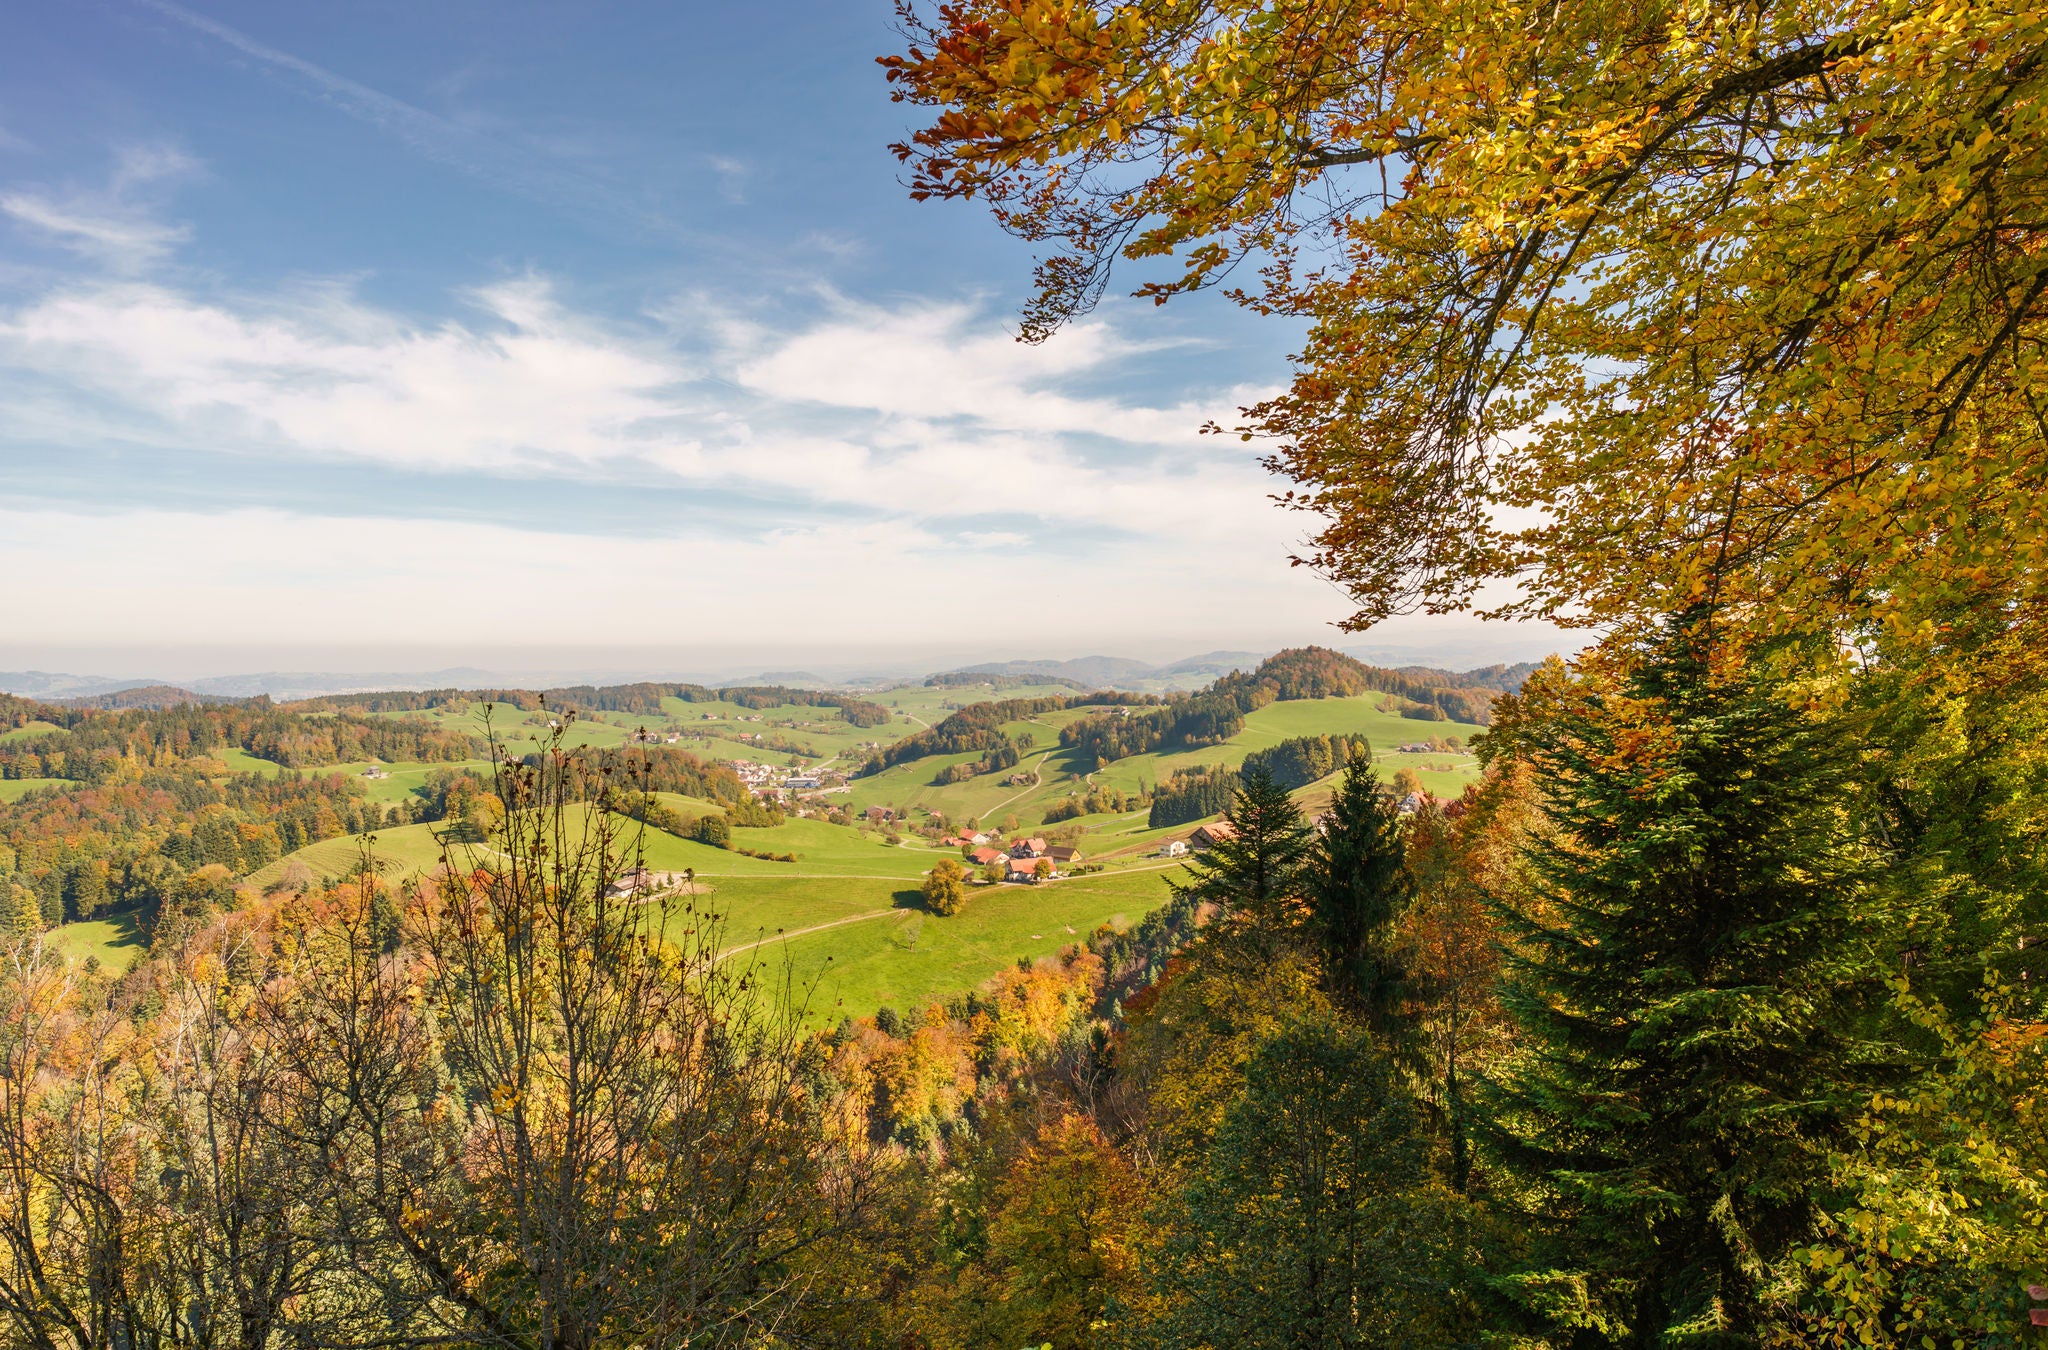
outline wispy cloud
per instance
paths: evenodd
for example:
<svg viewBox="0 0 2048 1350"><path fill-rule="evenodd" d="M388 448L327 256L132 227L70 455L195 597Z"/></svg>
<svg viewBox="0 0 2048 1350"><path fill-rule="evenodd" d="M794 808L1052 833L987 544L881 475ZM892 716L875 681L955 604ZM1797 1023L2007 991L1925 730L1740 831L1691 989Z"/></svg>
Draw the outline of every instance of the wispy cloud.
<svg viewBox="0 0 2048 1350"><path fill-rule="evenodd" d="M87 257L122 274L137 274L157 264L192 236L188 226L162 224L152 214L152 189L193 173L198 165L175 146L143 145L123 148L105 184L87 188L19 187L0 193L0 211L33 235Z"/></svg>
<svg viewBox="0 0 2048 1350"><path fill-rule="evenodd" d="M714 305L668 312L666 333L631 333L566 307L546 281L529 275L468 292L469 314L424 325L383 310L334 285L289 295L197 297L170 285L129 282L67 288L0 315L0 365L34 378L38 403L29 409L0 391L0 411L49 439L91 444L104 437L109 409L120 409L131 432L174 452L224 451L273 459L360 460L412 471L643 479L651 475L821 510L853 508L870 517L939 522L973 546L1006 547L1022 524L1157 535L1205 519L1275 521L1250 457L1193 434L1201 421L1229 406L1160 408L1071 390L1075 379L1097 380L1147 349L1099 320L1040 348L1011 343L995 319L965 306L840 309L784 332L739 322Z"/></svg>
<svg viewBox="0 0 2048 1350"><path fill-rule="evenodd" d="M746 184L750 174L750 167L741 160L726 155L711 155L708 162L719 182L721 196L730 204L743 204L746 199Z"/></svg>
<svg viewBox="0 0 2048 1350"><path fill-rule="evenodd" d="M274 73L293 87L390 136L419 155L526 200L646 234L677 239L684 233L673 221L599 179L575 171L527 148L513 146L251 37L244 32L168 0L134 0L137 4L210 38Z"/></svg>

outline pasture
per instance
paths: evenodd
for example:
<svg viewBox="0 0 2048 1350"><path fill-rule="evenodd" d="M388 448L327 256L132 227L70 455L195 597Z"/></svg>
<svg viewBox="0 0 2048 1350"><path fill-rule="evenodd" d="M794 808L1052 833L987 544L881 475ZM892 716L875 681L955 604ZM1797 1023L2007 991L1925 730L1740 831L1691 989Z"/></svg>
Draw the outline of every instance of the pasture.
<svg viewBox="0 0 2048 1350"><path fill-rule="evenodd" d="M73 785L72 780L44 777L0 779L0 804L15 802L39 788L52 787L68 787Z"/></svg>

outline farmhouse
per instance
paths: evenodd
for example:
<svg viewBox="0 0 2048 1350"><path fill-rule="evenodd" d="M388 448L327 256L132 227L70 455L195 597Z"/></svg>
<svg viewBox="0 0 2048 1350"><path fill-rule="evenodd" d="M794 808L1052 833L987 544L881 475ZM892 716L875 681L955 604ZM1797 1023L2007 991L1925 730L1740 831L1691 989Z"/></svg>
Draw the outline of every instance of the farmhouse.
<svg viewBox="0 0 2048 1350"><path fill-rule="evenodd" d="M1051 858L1057 863L1077 863L1081 861L1083 856L1081 850L1075 847L1062 845L1055 845L1046 850L1046 856Z"/></svg>
<svg viewBox="0 0 2048 1350"><path fill-rule="evenodd" d="M872 805L865 809L864 816L869 822L882 823L894 819L895 812L886 806Z"/></svg>
<svg viewBox="0 0 2048 1350"><path fill-rule="evenodd" d="M1011 857L1007 863L1008 880L1014 882L1035 882L1039 880L1036 870L1040 859L1028 857ZM1058 876L1056 870L1053 875Z"/></svg>
<svg viewBox="0 0 2048 1350"><path fill-rule="evenodd" d="M1194 831L1189 841L1193 848L1200 850L1206 849L1218 843L1234 839L1238 836L1235 828L1229 821L1218 821L1201 826Z"/></svg>
<svg viewBox="0 0 2048 1350"><path fill-rule="evenodd" d="M1032 837L1015 841L1009 849L1009 856L1020 859L1041 857L1047 853L1046 841L1041 837Z"/></svg>
<svg viewBox="0 0 2048 1350"><path fill-rule="evenodd" d="M1004 859L1005 855L998 849L988 846L984 846L975 849L970 856L972 861L978 866L984 867L991 863Z"/></svg>
<svg viewBox="0 0 2048 1350"><path fill-rule="evenodd" d="M1184 840L1168 840L1161 845L1158 856L1170 858L1187 856L1188 846Z"/></svg>
<svg viewBox="0 0 2048 1350"><path fill-rule="evenodd" d="M606 895L612 897L628 896L653 890L659 882L657 875L644 867L636 867L621 873L606 889Z"/></svg>

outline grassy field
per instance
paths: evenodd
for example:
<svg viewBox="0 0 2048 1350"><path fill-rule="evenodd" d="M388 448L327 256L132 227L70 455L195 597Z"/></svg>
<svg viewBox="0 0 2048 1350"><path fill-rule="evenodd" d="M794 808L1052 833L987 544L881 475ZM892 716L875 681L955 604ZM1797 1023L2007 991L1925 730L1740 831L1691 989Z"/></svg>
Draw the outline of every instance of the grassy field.
<svg viewBox="0 0 2048 1350"><path fill-rule="evenodd" d="M394 803L412 797L433 773L443 770L468 770L488 778L492 769L489 760L474 759L465 761L442 763L413 762L379 763L377 767L384 771L385 776L374 778L362 777L371 764L362 762L320 767L304 770L308 774L340 774L360 784L367 800L383 804Z"/></svg>
<svg viewBox="0 0 2048 1350"><path fill-rule="evenodd" d="M798 981L812 985L811 1013L819 1022L873 1012L878 1006L921 1007L976 987L1016 959L1049 957L1104 925L1126 927L1169 898L1165 879L1173 869L1153 868L1086 876L1040 885L1001 885L972 888L959 915L934 916L915 905L914 892L889 895L873 891L836 926L804 933L799 925L753 950L758 958L774 964L786 958ZM734 936L744 935L751 909L744 896L729 900ZM714 898L727 900L723 886Z"/></svg>
<svg viewBox="0 0 2048 1350"><path fill-rule="evenodd" d="M123 973L144 953L141 933L130 914L123 912L100 919L62 925L50 931L48 938L51 945L68 959L81 960L88 956L97 956L102 966Z"/></svg>
<svg viewBox="0 0 2048 1350"><path fill-rule="evenodd" d="M0 779L0 803L10 803L18 800L30 792L42 787L70 785L70 780L58 778L23 778L19 779Z"/></svg>
<svg viewBox="0 0 2048 1350"><path fill-rule="evenodd" d="M282 766L272 761L258 757L239 747L226 747L212 752L211 757L225 763L231 772L239 774L256 774L264 776L274 776L282 771Z"/></svg>
<svg viewBox="0 0 2048 1350"><path fill-rule="evenodd" d="M383 874L394 878L431 871L439 862L440 848L435 836L436 825L418 824L378 831L375 837L374 855ZM253 873L247 880L261 889L283 878L294 861L303 865L315 880L337 878L354 873L359 863L360 846L356 837L340 837L311 844Z"/></svg>
<svg viewBox="0 0 2048 1350"><path fill-rule="evenodd" d="M974 753L924 759L855 781L847 798L856 810L875 805L936 810L955 822L976 818L987 828L1013 813L1025 827L1042 823L1047 809L1093 782L1133 793L1177 770L1221 764L1237 767L1248 754L1294 737L1319 734L1364 734L1375 746L1375 763L1387 779L1401 768L1415 768L1425 788L1439 796L1454 797L1480 776L1476 758L1470 755L1394 753L1391 747L1439 736L1468 740L1483 728L1458 722L1419 722L1381 710L1382 695L1274 703L1247 716L1244 730L1223 745L1173 754L1146 754L1117 761L1093 773L1057 743L1060 727L1087 714L1086 708L1054 713L1004 727L1014 737L1029 733L1035 741L1018 768L1036 770L1042 781L1035 787L1002 786L1004 774L981 776L941 787L933 781L940 768L977 759Z"/></svg>
<svg viewBox="0 0 2048 1350"><path fill-rule="evenodd" d="M884 832L795 817L777 828L735 828L736 847L797 857L795 862L768 861L650 829L641 841L645 863L658 871L691 871L712 889L714 906L728 918L727 942L791 964L799 979L815 983L814 1013L823 1020L888 1004L908 1008L974 988L1014 960L1047 956L1104 924L1130 924L1167 898L1165 877L1179 868L1156 859L1160 842L1188 835L1194 823L1154 831L1144 810L1080 817L1058 828L1078 831L1086 860L1109 870L1038 886L976 886L962 914L944 919L924 911L917 888L938 858L955 856L905 829L901 843L889 844ZM1275 703L1248 716L1244 731L1222 746L1181 754L1136 756L1093 772L1093 781L1133 792L1179 768L1241 763L1246 754L1299 735L1364 734L1373 741L1382 774L1415 767L1430 790L1451 797L1479 775L1469 753L1393 753L1392 746L1437 736L1469 739L1480 727L1400 718L1372 697ZM999 773L940 787L931 781L940 768L975 755L928 758L863 780L828 800L859 810L873 804L941 811L954 823L975 817L988 829L1013 813L1027 830L1090 776L1058 744L1059 729L1089 711L1078 708L1015 722L1004 730L1034 741L1015 772L1036 770L1039 782L1005 786ZM686 739L683 748L721 758L774 759L730 737L739 730L772 731L854 760L870 743L907 735L988 691L917 687L874 696L897 714L885 728L852 728L830 710L796 707L749 710L726 704L676 704L670 726L711 739ZM429 872L440 861L434 826L417 824L380 833L376 853L387 875ZM313 845L292 856L316 876L343 876L357 866L357 842L342 838ZM372 796L389 801L409 790L436 766L393 766L392 778L364 781ZM664 803L690 819L721 809L712 803L664 794ZM1327 801L1332 779L1294 794L1311 812ZM606 718L578 725L623 737L636 720ZM282 877L287 859L253 877L260 886ZM1057 691L1005 690L1004 697Z"/></svg>
<svg viewBox="0 0 2048 1350"><path fill-rule="evenodd" d="M40 720L31 720L20 727L0 732L0 743L4 743L30 739L63 729L55 724Z"/></svg>

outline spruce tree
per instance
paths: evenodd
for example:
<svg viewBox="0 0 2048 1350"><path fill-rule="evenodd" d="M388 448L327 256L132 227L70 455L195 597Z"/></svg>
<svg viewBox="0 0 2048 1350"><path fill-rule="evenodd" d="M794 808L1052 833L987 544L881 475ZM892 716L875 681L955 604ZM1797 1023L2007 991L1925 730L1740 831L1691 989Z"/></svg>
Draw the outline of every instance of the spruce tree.
<svg viewBox="0 0 2048 1350"><path fill-rule="evenodd" d="M1405 846L1398 809L1382 788L1367 754L1352 759L1323 820L1323 831L1310 850L1301 885L1323 959L1326 980L1333 998L1383 1033L1390 1032L1404 979L1393 947L1394 925L1410 899L1411 885L1405 864Z"/></svg>
<svg viewBox="0 0 2048 1350"><path fill-rule="evenodd" d="M1285 937L1298 924L1297 888L1312 833L1295 803L1265 772L1253 768L1241 776L1228 815L1236 837L1219 840L1188 866L1188 881L1171 885L1176 900L1217 905L1220 912L1210 930L1215 941L1262 962L1276 957Z"/></svg>
<svg viewBox="0 0 2048 1350"><path fill-rule="evenodd" d="M1847 764L1819 723L1792 704L1761 663L1738 663L1713 650L1698 616L1687 616L1638 649L1619 683L1522 728L1519 745L1536 772L1555 831L1533 857L1537 894L1502 910L1510 941L1503 1001L1530 1045L1493 1103L1504 1150L1547 1192L1543 1210L1563 1220L1571 1257L1625 1345L1754 1345L1763 1272L1808 1233L1828 1147L1856 1102L1870 1062L1854 1035L1859 1000L1872 993L1868 922L1856 913L1865 857L1844 810Z"/></svg>

